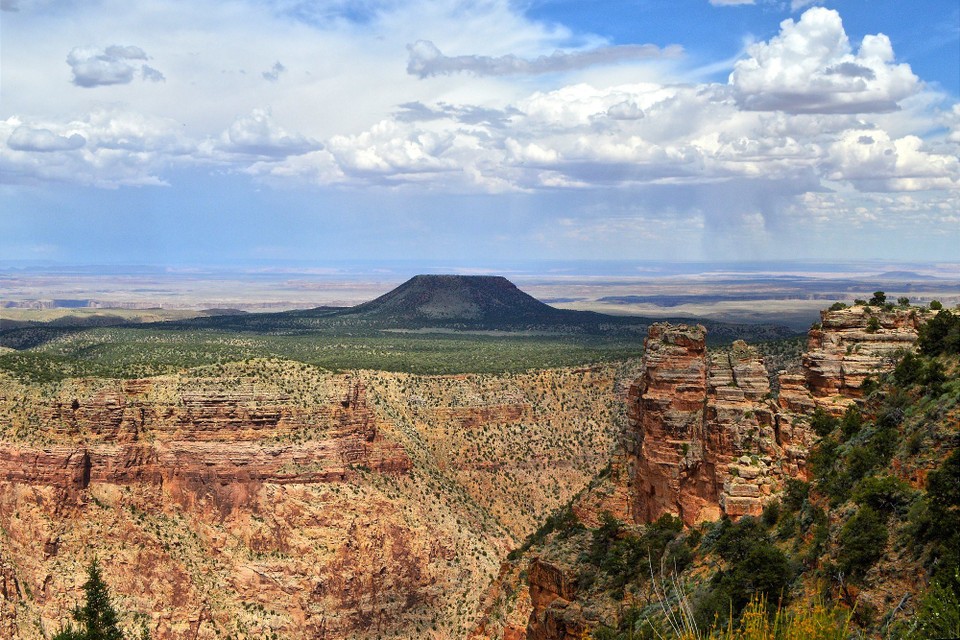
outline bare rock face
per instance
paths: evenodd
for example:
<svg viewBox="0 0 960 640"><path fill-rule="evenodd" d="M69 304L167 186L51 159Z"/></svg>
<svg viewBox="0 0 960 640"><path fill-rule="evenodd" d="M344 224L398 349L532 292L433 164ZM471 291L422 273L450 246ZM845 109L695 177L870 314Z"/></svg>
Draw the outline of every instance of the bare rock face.
<svg viewBox="0 0 960 640"><path fill-rule="evenodd" d="M740 340L729 350L707 354L704 328L661 324L653 326L647 339L643 373L632 389L630 411L632 431L628 456L633 487L634 520L649 523L664 514L677 515L689 526L725 514L734 517L759 514L770 497L779 490L784 475L799 471L805 449L788 446L795 440L806 442L806 434L797 434L789 427L785 439L777 407L770 395L769 380L760 355Z"/></svg>
<svg viewBox="0 0 960 640"><path fill-rule="evenodd" d="M707 381L705 330L702 326L693 327L656 324L651 328L645 341L644 372L630 391L628 413L636 438L634 442L635 516L639 521L652 521L664 513L678 513L685 502L688 511L698 510L691 501L715 501L717 496L709 494L698 496L688 490L703 458L704 422Z"/></svg>
<svg viewBox="0 0 960 640"><path fill-rule="evenodd" d="M527 640L579 640L592 626L585 621L580 605L575 602L577 590L575 577L560 567L539 558L533 558L528 569L528 580L530 597L533 609L527 628Z"/></svg>
<svg viewBox="0 0 960 640"><path fill-rule="evenodd" d="M808 344L808 351L803 357L804 382L814 398L826 400L831 398L854 399L862 396L861 385L866 377L891 370L894 364L893 354L900 349L912 349L920 328L930 316L929 312L918 309L897 309L889 310L868 306L855 306L846 309L821 311L821 324L810 330Z"/></svg>
<svg viewBox="0 0 960 640"><path fill-rule="evenodd" d="M230 484L334 482L350 478L361 468L386 473L407 473L411 463L401 446L382 437L362 384L353 382L327 404L309 408L292 406L288 398L239 392L205 396L195 393L175 393L169 401L163 390L151 388L163 384L143 381L117 381L117 387L67 404L59 403L43 415L43 432L56 433L61 441L76 440L77 444L35 445L0 441L0 481L50 485L68 489L85 489L92 483L129 485L143 483L181 488L188 492L209 492ZM304 443L260 441L265 433L276 438L311 426L323 434Z"/></svg>

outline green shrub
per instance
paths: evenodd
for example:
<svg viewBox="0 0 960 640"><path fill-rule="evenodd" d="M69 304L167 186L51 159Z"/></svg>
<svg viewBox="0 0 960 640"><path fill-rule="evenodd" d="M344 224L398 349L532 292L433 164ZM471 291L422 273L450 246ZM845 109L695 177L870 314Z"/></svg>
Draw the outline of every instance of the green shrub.
<svg viewBox="0 0 960 640"><path fill-rule="evenodd" d="M896 366L893 373L895 381L902 386L910 386L922 380L924 369L924 363L922 358L912 353L906 353L900 360Z"/></svg>
<svg viewBox="0 0 960 640"><path fill-rule="evenodd" d="M868 506L861 506L855 515L844 524L839 535L838 565L845 575L853 579L862 578L866 573L882 556L889 536L886 523L882 515Z"/></svg>
<svg viewBox="0 0 960 640"><path fill-rule="evenodd" d="M839 424L837 419L818 406L811 417L811 429L819 436L824 437L831 433Z"/></svg>
<svg viewBox="0 0 960 640"><path fill-rule="evenodd" d="M612 547L619 536L623 529L623 523L610 513L605 511L600 515L601 526L593 530L590 544L584 558L585 561L598 567L602 565L607 557Z"/></svg>
<svg viewBox="0 0 960 640"><path fill-rule="evenodd" d="M782 500L783 506L787 511L794 512L799 511L809 495L810 486L808 482L795 478L787 478L785 484L785 488Z"/></svg>
<svg viewBox="0 0 960 640"><path fill-rule="evenodd" d="M829 437L820 441L808 455L808 460L815 482L819 489L828 495L832 494L831 488L836 482L839 476L837 463L840 456L840 443Z"/></svg>
<svg viewBox="0 0 960 640"><path fill-rule="evenodd" d="M886 297L885 292L881 291L875 291L871 299L869 300L868 305L873 306L883 306L886 302Z"/></svg>
<svg viewBox="0 0 960 640"><path fill-rule="evenodd" d="M845 440L848 440L859 433L863 426L863 417L859 409L856 405L851 405L846 411L840 422L841 431Z"/></svg>
<svg viewBox="0 0 960 640"><path fill-rule="evenodd" d="M799 524L797 516L792 512L784 512L780 517L778 527L776 533L776 537L781 540L787 540L795 537L799 531Z"/></svg>
<svg viewBox="0 0 960 640"><path fill-rule="evenodd" d="M934 575L948 580L954 567L960 567L960 449L954 449L938 468L927 475L926 494L922 499L915 502L909 511L907 533L911 547L918 551L923 551L925 565L932 568Z"/></svg>
<svg viewBox="0 0 960 640"><path fill-rule="evenodd" d="M913 491L907 483L893 476L884 475L863 478L857 485L854 491L853 498L856 503L862 506L867 506L882 514L903 513L913 498Z"/></svg>
<svg viewBox="0 0 960 640"><path fill-rule="evenodd" d="M946 579L937 580L932 583L922 597L908 635L909 637L919 639L960 638L960 569L954 567L953 576Z"/></svg>
<svg viewBox="0 0 960 640"><path fill-rule="evenodd" d="M709 586L696 603L696 618L701 626L708 629L717 618L725 620L732 614L735 618L753 598L762 597L767 602L777 602L786 597L788 587L793 578L793 569L786 555L773 545L767 533L755 518L746 517L735 523L725 520L721 521L719 534L713 546L725 562L725 567L714 574Z"/></svg>
<svg viewBox="0 0 960 640"><path fill-rule="evenodd" d="M765 527L770 528L774 526L778 521L780 517L781 507L780 503L776 501L771 501L765 505L761 517L761 521Z"/></svg>
<svg viewBox="0 0 960 640"><path fill-rule="evenodd" d="M935 356L942 354L960 354L960 314L955 314L949 311L941 309L936 315L920 328L917 343L919 351L924 355Z"/></svg>
<svg viewBox="0 0 960 640"><path fill-rule="evenodd" d="M640 536L625 532L622 524L607 513L601 516L601 525L593 532L590 546L584 557L586 561L600 568L606 579L607 585L617 593L622 593L625 586L642 578L649 578L651 565L657 571L662 562L670 573L679 573L691 562L693 554L689 544L677 540L683 529L682 520L666 513L655 522L648 524Z"/></svg>

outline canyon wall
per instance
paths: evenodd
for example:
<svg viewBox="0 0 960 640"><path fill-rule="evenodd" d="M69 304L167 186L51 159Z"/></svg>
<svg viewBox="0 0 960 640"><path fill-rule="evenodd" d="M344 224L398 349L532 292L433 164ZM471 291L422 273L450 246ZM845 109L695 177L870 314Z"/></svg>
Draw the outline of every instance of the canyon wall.
<svg viewBox="0 0 960 640"><path fill-rule="evenodd" d="M604 464L625 410L615 383L624 375L617 365L510 375L418 376L378 372L330 373L293 362L260 360L187 370L179 374L138 380L76 379L34 384L0 374L0 639L35 640L53 635L82 595L85 565L98 557L125 628L136 631L142 622L157 640L233 638L462 638L475 623L480 600L506 553L536 525L539 516L572 498Z"/></svg>
<svg viewBox="0 0 960 640"><path fill-rule="evenodd" d="M239 483L307 483L341 481L363 468L385 473L406 473L411 463L401 446L382 437L377 420L367 403L364 384L353 382L325 404L297 408L285 394L256 392L252 389L222 393L176 392L163 380L129 380L82 398L43 408L36 431L54 439L55 445L0 441L0 481L53 485L73 489L86 489L91 483L177 485L194 488ZM309 432L310 440L295 443L291 434Z"/></svg>
<svg viewBox="0 0 960 640"><path fill-rule="evenodd" d="M862 397L861 385L867 377L892 368L897 350L911 349L917 339L919 328L933 315L928 309L888 309L870 306L855 306L846 309L821 311L821 322L810 330L807 351L803 357L803 371L805 386L824 408L830 408L832 400L842 407L848 403L842 400Z"/></svg>

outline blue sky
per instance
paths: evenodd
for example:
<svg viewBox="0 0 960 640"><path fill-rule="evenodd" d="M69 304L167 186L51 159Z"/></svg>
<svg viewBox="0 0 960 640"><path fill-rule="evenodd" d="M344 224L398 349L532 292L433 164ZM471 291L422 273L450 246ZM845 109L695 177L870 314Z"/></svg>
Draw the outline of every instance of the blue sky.
<svg viewBox="0 0 960 640"><path fill-rule="evenodd" d="M341 260L437 260L480 267L520 260L960 260L960 8L954 0L885 1L727 0L550 1L242 0L207 2L92 0L0 0L0 265L34 261L80 264L218 265L287 261L320 266Z"/></svg>

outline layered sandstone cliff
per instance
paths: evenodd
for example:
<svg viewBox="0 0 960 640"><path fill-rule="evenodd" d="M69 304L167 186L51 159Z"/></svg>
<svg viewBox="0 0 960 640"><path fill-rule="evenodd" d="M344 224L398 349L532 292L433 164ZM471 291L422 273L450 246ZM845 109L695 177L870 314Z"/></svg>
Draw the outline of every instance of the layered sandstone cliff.
<svg viewBox="0 0 960 640"><path fill-rule="evenodd" d="M631 427L627 439L633 478L634 519L647 523L666 513L679 515L687 525L721 516L758 515L782 486L784 477L802 476L806 452L813 438L808 428L810 414L818 405L838 414L862 394L861 386L867 377L892 369L897 351L911 348L928 315L927 311L858 306L821 312L821 322L811 329L800 372L779 375L779 396L774 400L761 356L743 342L737 342L729 349L707 354L702 327L655 325L647 337L643 372L632 388L630 402Z"/></svg>
<svg viewBox="0 0 960 640"><path fill-rule="evenodd" d="M377 420L366 402L364 385L356 382L326 404L308 408L289 406L289 399L274 394L234 393L202 396L184 392L165 402L154 397L165 391L157 381L118 381L117 389L54 406L41 414L38 432L55 436L54 444L43 445L0 440L0 481L47 484L83 490L91 483L127 484L131 483L205 485L237 482L308 483L343 480L361 467L387 473L405 473L411 465L401 446L381 437ZM313 430L306 442L293 442L290 435ZM266 433L272 440L261 441Z"/></svg>
<svg viewBox="0 0 960 640"><path fill-rule="evenodd" d="M912 348L917 338L919 329L930 317L930 312L922 309L885 309L881 307L860 305L838 310L821 311L821 322L809 331L808 350L803 357L803 371L805 385L813 397L828 405L830 400L835 400L844 405L843 399L854 399L862 396L861 385L866 378L889 370L893 367L896 351Z"/></svg>
<svg viewBox="0 0 960 640"><path fill-rule="evenodd" d="M801 460L790 445L806 436L795 433L778 420L765 367L758 353L739 340L730 349L707 354L704 328L662 324L652 327L646 342L643 372L631 391L631 426L627 437L635 521L650 522L667 513L680 516L687 525L715 519L723 513L731 516L758 515L765 501L779 488L784 472L795 471Z"/></svg>

